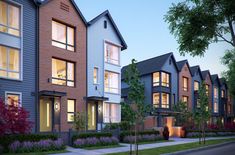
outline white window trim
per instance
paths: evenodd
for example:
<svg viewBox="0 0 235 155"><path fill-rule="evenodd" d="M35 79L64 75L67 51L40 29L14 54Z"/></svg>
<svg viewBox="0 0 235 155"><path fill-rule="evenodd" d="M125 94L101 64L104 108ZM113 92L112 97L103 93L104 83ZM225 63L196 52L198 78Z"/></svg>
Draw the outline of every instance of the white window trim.
<svg viewBox="0 0 235 155"><path fill-rule="evenodd" d="M5 104L7 104L7 96L8 94L19 95L20 97L20 104L19 104L21 108L22 106L22 92L17 92L9 91L5 91Z"/></svg>
<svg viewBox="0 0 235 155"><path fill-rule="evenodd" d="M93 75L92 73L93 81L94 86L95 85L99 85L100 84L99 80L100 82L99 70L101 69L97 66L94 66L93 69ZM94 70L97 69L97 83L94 83Z"/></svg>
<svg viewBox="0 0 235 155"><path fill-rule="evenodd" d="M120 73L108 70L104 70L104 83L103 81L104 89L104 93L118 95L122 94L119 92L121 92L121 88L119 87L121 87L120 74ZM105 91L105 72L109 72L113 73L118 74L118 93L114 93Z"/></svg>
<svg viewBox="0 0 235 155"><path fill-rule="evenodd" d="M106 118L103 114L103 120L105 120L105 118L109 120L108 122L103 121L103 123L111 123L109 122L113 123L117 123L121 122L121 104L117 103L109 102L103 102L103 104L108 104L109 106L108 105L109 111L109 116L106 116ZM120 106L120 109L118 110L120 110L118 114L120 115L117 117L116 118L120 119L118 120L120 121L114 122L111 120L115 117L113 117L112 116L111 112L112 114L111 107L112 104ZM103 105L103 110L104 112L104 108L105 108Z"/></svg>
<svg viewBox="0 0 235 155"><path fill-rule="evenodd" d="M118 44L111 41L105 39L103 45L104 43L103 47L104 45L104 50L103 54L104 52L104 58L103 56L104 62L105 63L116 66L121 67L120 54L122 46ZM105 56L106 48L106 44L111 44L118 47L119 51L118 52L118 60L119 58L118 62L119 60L118 64L115 64L108 62L105 61Z"/></svg>

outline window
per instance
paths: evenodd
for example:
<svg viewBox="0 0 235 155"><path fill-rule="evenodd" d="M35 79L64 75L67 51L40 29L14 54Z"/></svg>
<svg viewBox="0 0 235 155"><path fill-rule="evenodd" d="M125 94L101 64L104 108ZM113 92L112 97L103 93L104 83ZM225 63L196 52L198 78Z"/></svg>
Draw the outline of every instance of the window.
<svg viewBox="0 0 235 155"><path fill-rule="evenodd" d="M182 99L183 102L186 103L186 104L188 108L188 96L183 96Z"/></svg>
<svg viewBox="0 0 235 155"><path fill-rule="evenodd" d="M105 72L105 92L114 93L118 94L119 92L119 74L117 73L106 71Z"/></svg>
<svg viewBox="0 0 235 155"><path fill-rule="evenodd" d="M75 111L75 100L69 100L71 99L67 100L67 121L69 122L73 122L74 121Z"/></svg>
<svg viewBox="0 0 235 155"><path fill-rule="evenodd" d="M206 84L206 93L208 97L209 95L209 86L210 85Z"/></svg>
<svg viewBox="0 0 235 155"><path fill-rule="evenodd" d="M221 92L221 97L224 98L225 98L225 91L223 89Z"/></svg>
<svg viewBox="0 0 235 155"><path fill-rule="evenodd" d="M159 86L160 84L160 72L155 72L157 73L153 73L153 86Z"/></svg>
<svg viewBox="0 0 235 155"><path fill-rule="evenodd" d="M218 113L218 104L217 100L215 101L214 102L214 113Z"/></svg>
<svg viewBox="0 0 235 155"><path fill-rule="evenodd" d="M199 82L198 81L194 81L194 91L198 91L199 89Z"/></svg>
<svg viewBox="0 0 235 155"><path fill-rule="evenodd" d="M162 72L161 74L162 86L169 87L169 76L171 76L167 73Z"/></svg>
<svg viewBox="0 0 235 155"><path fill-rule="evenodd" d="M228 104L228 114L231 114L231 104Z"/></svg>
<svg viewBox="0 0 235 155"><path fill-rule="evenodd" d="M155 108L159 108L160 106L160 93L154 93L153 96L153 107Z"/></svg>
<svg viewBox="0 0 235 155"><path fill-rule="evenodd" d="M9 105L15 104L13 105L17 106L21 106L21 93L6 92L6 96L5 94L6 99L6 103Z"/></svg>
<svg viewBox="0 0 235 155"><path fill-rule="evenodd" d="M75 32L74 28L68 26L64 24L54 21L52 21L52 45L61 48L66 49L70 51L74 51L75 50L74 46L75 38Z"/></svg>
<svg viewBox="0 0 235 155"><path fill-rule="evenodd" d="M20 36L20 8L17 6L7 3L4 1L0 1L0 32L2 32L17 36Z"/></svg>
<svg viewBox="0 0 235 155"><path fill-rule="evenodd" d="M93 73L93 82L94 84L98 84L98 68L95 67Z"/></svg>
<svg viewBox="0 0 235 155"><path fill-rule="evenodd" d="M120 55L119 57L120 52L119 51L119 47L106 42L105 45L105 62L113 64L118 65L120 64L119 59Z"/></svg>
<svg viewBox="0 0 235 155"><path fill-rule="evenodd" d="M200 107L199 99L196 99L196 104L197 108L201 108Z"/></svg>
<svg viewBox="0 0 235 155"><path fill-rule="evenodd" d="M161 96L162 100L162 104L161 107L164 108L169 108L169 94L165 93L162 93Z"/></svg>
<svg viewBox="0 0 235 155"><path fill-rule="evenodd" d="M0 46L0 77L2 77L12 79L20 79L20 54L19 50L11 48L3 47L5 46Z"/></svg>
<svg viewBox="0 0 235 155"><path fill-rule="evenodd" d="M104 24L104 29L107 29L107 21L105 19Z"/></svg>
<svg viewBox="0 0 235 155"><path fill-rule="evenodd" d="M214 87L214 98L218 99L218 88L216 87Z"/></svg>
<svg viewBox="0 0 235 155"><path fill-rule="evenodd" d="M104 103L103 106L103 111L104 123L119 123L121 120L121 106L120 104Z"/></svg>
<svg viewBox="0 0 235 155"><path fill-rule="evenodd" d="M68 62L61 60L53 58L52 59L52 83L55 84L60 85L64 85L74 87L74 65L75 67L74 63Z"/></svg>
<svg viewBox="0 0 235 155"><path fill-rule="evenodd" d="M183 78L183 91L188 91L188 78L184 77Z"/></svg>

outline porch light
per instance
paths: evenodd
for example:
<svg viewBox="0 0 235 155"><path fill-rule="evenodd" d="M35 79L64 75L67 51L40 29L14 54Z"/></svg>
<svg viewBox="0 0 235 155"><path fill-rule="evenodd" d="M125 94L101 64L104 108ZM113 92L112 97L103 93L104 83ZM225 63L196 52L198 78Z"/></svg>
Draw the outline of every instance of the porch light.
<svg viewBox="0 0 235 155"><path fill-rule="evenodd" d="M55 111L58 111L59 110L59 106L58 102L55 102L55 108L54 106Z"/></svg>
<svg viewBox="0 0 235 155"><path fill-rule="evenodd" d="M101 105L98 105L98 112L101 113Z"/></svg>

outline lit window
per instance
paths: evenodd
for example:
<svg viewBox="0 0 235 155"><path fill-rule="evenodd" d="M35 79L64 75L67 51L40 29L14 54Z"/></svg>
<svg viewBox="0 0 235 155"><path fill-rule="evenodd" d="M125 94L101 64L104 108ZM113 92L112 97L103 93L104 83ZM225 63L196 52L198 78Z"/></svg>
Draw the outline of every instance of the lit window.
<svg viewBox="0 0 235 155"><path fill-rule="evenodd" d="M70 51L74 51L74 43L75 37L74 32L74 28L68 26L64 24L54 21L52 21L52 45L60 48L66 49Z"/></svg>
<svg viewBox="0 0 235 155"><path fill-rule="evenodd" d="M95 67L93 73L93 82L94 84L98 84L98 68Z"/></svg>
<svg viewBox="0 0 235 155"><path fill-rule="evenodd" d="M121 49L117 46L113 45L109 43L105 43L105 62L111 63L112 64L119 65L120 63L119 56L120 58L119 54L120 54L119 50Z"/></svg>
<svg viewBox="0 0 235 155"><path fill-rule="evenodd" d="M4 1L0 1L0 32L2 32L17 36L20 36L20 8L17 6L11 4Z"/></svg>
<svg viewBox="0 0 235 155"><path fill-rule="evenodd" d="M153 74L153 86L159 86L160 84L160 73L158 72L154 73Z"/></svg>
<svg viewBox="0 0 235 155"><path fill-rule="evenodd" d="M119 92L119 74L113 72L105 71L105 92L114 93L118 94Z"/></svg>
<svg viewBox="0 0 235 155"><path fill-rule="evenodd" d="M121 106L120 104L104 103L103 106L103 117L104 123L119 123L121 120Z"/></svg>
<svg viewBox="0 0 235 155"><path fill-rule="evenodd" d="M75 100L67 100L67 121L69 122L73 122L74 121L75 111Z"/></svg>
<svg viewBox="0 0 235 155"><path fill-rule="evenodd" d="M194 81L194 91L198 91L199 89L199 82L198 81Z"/></svg>
<svg viewBox="0 0 235 155"><path fill-rule="evenodd" d="M160 93L154 93L153 96L153 105L155 108L159 108L160 106Z"/></svg>
<svg viewBox="0 0 235 155"><path fill-rule="evenodd" d="M8 105L12 105L19 106L20 105L21 107L21 93L6 93L6 102Z"/></svg>
<svg viewBox="0 0 235 155"><path fill-rule="evenodd" d="M187 109L188 107L188 96L183 96L182 99L185 104L186 102Z"/></svg>
<svg viewBox="0 0 235 155"><path fill-rule="evenodd" d="M218 101L216 101L218 100L214 101L214 113L218 113Z"/></svg>
<svg viewBox="0 0 235 155"><path fill-rule="evenodd" d="M5 46L0 46L0 77L3 77L11 79L20 79L20 54L19 50L11 48L3 47Z"/></svg>
<svg viewBox="0 0 235 155"><path fill-rule="evenodd" d="M221 92L221 97L224 98L225 98L225 91L223 89Z"/></svg>
<svg viewBox="0 0 235 155"><path fill-rule="evenodd" d="M216 87L214 87L214 98L218 99L218 88Z"/></svg>
<svg viewBox="0 0 235 155"><path fill-rule="evenodd" d="M70 86L74 87L74 63L68 62L62 60L56 59L53 58L52 61L52 82L53 84L62 85Z"/></svg>
<svg viewBox="0 0 235 155"><path fill-rule="evenodd" d="M210 85L206 84L206 95L209 96L209 86Z"/></svg>
<svg viewBox="0 0 235 155"><path fill-rule="evenodd" d="M171 76L167 73L162 72L161 75L162 84L160 85L167 87L169 87L170 83L169 85L169 76Z"/></svg>
<svg viewBox="0 0 235 155"><path fill-rule="evenodd" d="M169 108L169 94L167 93L162 93L161 95L162 99L162 103L161 106L163 108Z"/></svg>
<svg viewBox="0 0 235 155"><path fill-rule="evenodd" d="M183 78L183 91L188 91L188 78L184 77Z"/></svg>

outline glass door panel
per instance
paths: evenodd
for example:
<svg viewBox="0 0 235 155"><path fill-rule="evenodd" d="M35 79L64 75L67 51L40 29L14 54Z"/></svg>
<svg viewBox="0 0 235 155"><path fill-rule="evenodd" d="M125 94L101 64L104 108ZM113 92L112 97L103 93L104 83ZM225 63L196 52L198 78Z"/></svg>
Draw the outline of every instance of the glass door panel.
<svg viewBox="0 0 235 155"><path fill-rule="evenodd" d="M40 132L48 132L52 131L52 103L51 99L47 98L41 98L40 101Z"/></svg>
<svg viewBox="0 0 235 155"><path fill-rule="evenodd" d="M96 115L97 113L96 114L97 109L96 108L96 104L92 103L88 103L88 130L96 130Z"/></svg>

